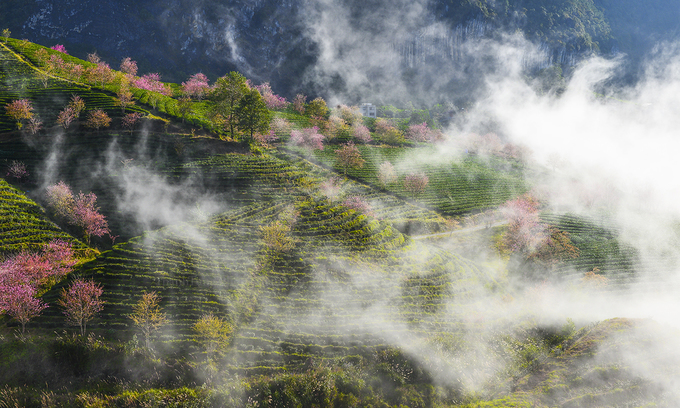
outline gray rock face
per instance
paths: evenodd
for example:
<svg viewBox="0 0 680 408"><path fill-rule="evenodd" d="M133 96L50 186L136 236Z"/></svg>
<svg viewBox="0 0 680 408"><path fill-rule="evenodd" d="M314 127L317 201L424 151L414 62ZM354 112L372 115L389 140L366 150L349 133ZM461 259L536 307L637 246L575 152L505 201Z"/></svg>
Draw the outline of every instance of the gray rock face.
<svg viewBox="0 0 680 408"><path fill-rule="evenodd" d="M25 2L11 0L0 2L0 26L10 28L14 38L25 38L44 45L64 44L71 54L82 58L95 51L114 68L127 55L138 62L140 73L160 72L164 80L180 83L199 70L213 79L237 69L256 83L270 81L275 92L291 98L297 92L326 96L330 94L355 103L367 95L387 100L433 98L445 93L466 92L475 86L475 75L502 63L500 56L490 54L488 40L513 43L506 33L520 32L536 46L519 57L526 68L537 70L556 64L568 68L590 52L632 51L626 48L644 46L645 26L630 34L631 26L620 23L629 17L617 2L599 0L540 2L536 0L520 0L467 2L448 0L362 0L150 0L139 2L128 0L37 0ZM667 4L678 0L653 0L655 13L669 17ZM678 27L656 27L655 39ZM646 24L653 27L654 19L650 17Z"/></svg>

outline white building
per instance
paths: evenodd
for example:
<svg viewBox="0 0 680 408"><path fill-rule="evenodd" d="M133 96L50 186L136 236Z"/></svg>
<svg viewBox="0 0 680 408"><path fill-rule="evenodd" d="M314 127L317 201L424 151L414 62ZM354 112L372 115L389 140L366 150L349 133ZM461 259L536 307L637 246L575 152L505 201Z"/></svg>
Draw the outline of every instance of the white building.
<svg viewBox="0 0 680 408"><path fill-rule="evenodd" d="M377 117L377 111L376 106L375 106L370 103L362 103L360 107L360 112L361 112L363 116L375 118Z"/></svg>

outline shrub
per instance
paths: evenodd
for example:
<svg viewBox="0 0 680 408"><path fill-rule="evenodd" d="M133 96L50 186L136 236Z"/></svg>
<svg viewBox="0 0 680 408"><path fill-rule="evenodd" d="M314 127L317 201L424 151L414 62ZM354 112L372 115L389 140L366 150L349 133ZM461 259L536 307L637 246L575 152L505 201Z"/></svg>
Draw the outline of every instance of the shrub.
<svg viewBox="0 0 680 408"><path fill-rule="evenodd" d="M22 181L28 178L29 174L24 163L19 161L14 160L10 165L6 174L6 177L11 177L18 181Z"/></svg>

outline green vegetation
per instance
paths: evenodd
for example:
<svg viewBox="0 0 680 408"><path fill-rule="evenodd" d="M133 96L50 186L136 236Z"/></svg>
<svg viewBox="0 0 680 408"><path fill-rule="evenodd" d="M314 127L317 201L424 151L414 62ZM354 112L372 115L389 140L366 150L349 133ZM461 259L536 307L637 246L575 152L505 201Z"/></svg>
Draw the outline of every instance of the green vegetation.
<svg viewBox="0 0 680 408"><path fill-rule="evenodd" d="M379 173L379 166L387 160L398 170L397 180L385 186L387 190L403 197L410 197L409 193L404 189L403 180L406 175L421 172L428 176L429 182L423 194L419 195L417 200L447 216L454 216L493 208L524 192L526 188L522 176L522 167L512 160L494 159L488 161L471 156L463 161L443 157L440 164L424 158L439 157L436 147L431 146L415 149L416 157L423 157L423 163L413 160L414 149L406 148L375 146L357 146L366 161L362 167L348 169L347 175L380 188ZM339 171L345 171L337 163L336 154L337 146L329 146L323 150L314 152L314 156L322 163Z"/></svg>
<svg viewBox="0 0 680 408"><path fill-rule="evenodd" d="M0 218L1 222L0 229L0 252L3 256L25 250L30 251L37 251L45 244L56 239L68 240L83 250L84 246L58 227L48 216L42 208L23 193L10 185L4 180L0 179Z"/></svg>
<svg viewBox="0 0 680 408"><path fill-rule="evenodd" d="M238 90L258 101L242 98L230 105L219 95L189 102L192 109L180 113L178 86L168 95L132 87L135 104L121 108L121 88L129 86L118 72L109 83L83 83L55 74L43 83L41 46L11 39L0 45L1 107L20 97L29 98L45 127L36 133L27 132L0 110L0 159L7 164L23 161L31 175L12 186L0 179L1 261L22 250L34 251L56 238L67 240L88 256L41 297L50 306L18 336L16 323L0 315L0 406L170 406L223 407L261 406L376 407L595 406L609 399L660 402L651 385L635 380L633 370L621 369L602 346L643 341L632 333L645 323L617 319L579 328L573 321L540 321L522 305L551 295L547 274L524 293L512 288L503 238L509 228L494 214L498 207L530 189L523 179L532 165L516 158L458 152L440 159L432 140L406 141L404 134L408 120L419 126L433 116L417 110L397 124L364 122L373 132L362 143L349 132L352 110L344 107L349 122L331 118L323 99L311 101L307 117L289 106L271 113L239 74L230 74ZM543 214L541 220L567 233L581 256L556 264L554 271L577 294L586 272L595 271L608 279L608 288L624 287L638 267L635 252L621 243L614 228L574 215ZM58 217L27 197L46 203L42 185L63 179L77 191L94 191L114 237L80 243ZM89 336L66 332L67 322L57 301L66 288L83 279L102 289L103 308L87 325ZM113 118L111 127L90 132L76 119L71 127L56 125L56 117L76 94L84 100L87 112L101 109ZM323 151L292 143L291 131L318 126L328 140ZM247 115L251 102L265 118L283 119L263 143L268 126ZM146 115L137 127L123 129L122 115L133 111ZM338 149L357 139L349 160L337 160ZM375 126L391 131L394 143L386 146ZM90 68L95 64L65 56L68 62ZM153 217L166 210L174 221ZM490 255L473 262L484 247ZM45 163L59 154L50 170ZM189 212L183 199L196 208ZM421 183L404 183L410 177Z"/></svg>

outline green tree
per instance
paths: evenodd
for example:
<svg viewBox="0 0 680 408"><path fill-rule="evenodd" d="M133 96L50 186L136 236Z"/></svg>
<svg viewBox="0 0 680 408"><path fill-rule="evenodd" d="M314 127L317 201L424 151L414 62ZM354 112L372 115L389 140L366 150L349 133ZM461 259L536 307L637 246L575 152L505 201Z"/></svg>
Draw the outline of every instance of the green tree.
<svg viewBox="0 0 680 408"><path fill-rule="evenodd" d="M254 133L264 133L269 131L271 118L272 114L267 108L265 101L259 92L255 89L251 89L244 94L237 105L235 112L237 128L246 134L248 143L253 141Z"/></svg>
<svg viewBox="0 0 680 408"><path fill-rule="evenodd" d="M215 83L213 88L207 97L212 103L209 113L216 125L224 125L228 130L231 137L234 137L237 126L237 108L243 96L250 92L245 76L233 71L228 74L218 79Z"/></svg>
<svg viewBox="0 0 680 408"><path fill-rule="evenodd" d="M325 101L325 100L319 97L308 103L305 112L306 116L327 119L329 114L329 110Z"/></svg>

